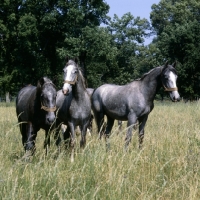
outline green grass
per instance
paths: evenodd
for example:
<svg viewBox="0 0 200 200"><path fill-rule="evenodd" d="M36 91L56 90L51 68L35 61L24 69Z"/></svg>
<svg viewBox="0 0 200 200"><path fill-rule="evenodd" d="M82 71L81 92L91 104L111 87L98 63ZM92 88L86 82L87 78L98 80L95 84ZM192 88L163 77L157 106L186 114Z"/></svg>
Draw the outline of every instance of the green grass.
<svg viewBox="0 0 200 200"><path fill-rule="evenodd" d="M25 162L20 159L24 153L21 142L21 137L17 123L17 119L14 105L0 105L0 199L35 199L86 199L105 199L120 200L124 199L129 200L138 199L142 200L147 199L182 199L195 200L200 199L200 123L200 103L175 103L167 102L165 103L155 102L155 108L149 116L145 130L144 144L142 150L138 150L138 138L137 131L134 131L132 141L127 152L124 151L124 141L126 130L126 123L123 123L123 131L118 134L117 125L114 126L110 139L111 149L107 153L104 140L99 141L95 132L96 128L94 125L93 136L87 136L87 143L86 147L83 151L78 147L80 139L77 135L77 144L75 160L72 164L70 161L70 156L63 151L58 157L55 156L57 151L53 138L48 156L45 156L43 145L45 135L42 129L38 134L36 145L37 147L36 154L31 162Z"/></svg>

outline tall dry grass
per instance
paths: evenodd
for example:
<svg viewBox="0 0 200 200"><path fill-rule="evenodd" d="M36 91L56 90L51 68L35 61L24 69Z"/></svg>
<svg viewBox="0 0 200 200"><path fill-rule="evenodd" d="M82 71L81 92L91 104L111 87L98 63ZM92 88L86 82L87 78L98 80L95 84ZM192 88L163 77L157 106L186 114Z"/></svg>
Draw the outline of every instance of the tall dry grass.
<svg viewBox="0 0 200 200"><path fill-rule="evenodd" d="M138 150L138 140L137 131L134 131L132 140L128 152L124 152L124 143L126 124L123 124L123 131L118 134L117 125L115 125L110 138L111 149L107 153L104 140L99 141L95 131L91 137L87 136L87 146L83 151L77 147L76 152L75 162L71 164L69 155L63 152L56 158L56 148L52 139L52 145L46 157L43 145L45 135L42 129L38 134L36 143L37 149L36 154L31 162L25 162L20 159L24 154L21 142L21 137L17 123L17 119L14 106L0 105L0 199L60 199L105 199L126 200L138 199L142 200L147 199L186 199L195 200L200 199L200 173L199 169L200 165L200 103L162 103L156 102L155 107L150 115L145 129L144 146L142 150ZM77 145L79 142L79 138L77 138Z"/></svg>

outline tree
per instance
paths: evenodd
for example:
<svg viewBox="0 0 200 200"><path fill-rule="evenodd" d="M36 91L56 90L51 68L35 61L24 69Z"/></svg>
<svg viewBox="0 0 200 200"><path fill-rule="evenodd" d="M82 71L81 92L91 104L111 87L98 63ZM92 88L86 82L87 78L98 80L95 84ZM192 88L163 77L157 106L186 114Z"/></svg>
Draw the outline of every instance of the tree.
<svg viewBox="0 0 200 200"><path fill-rule="evenodd" d="M30 83L35 84L40 77L45 75L50 77L60 76L62 70L64 57L60 53L64 43L66 44L65 48L68 50L64 52L70 52L70 55L76 56L76 55L80 56L81 63L84 63L86 52L86 46L82 46L82 39L84 28L89 27L94 28L107 20L107 13L110 7L102 0L74 0L70 1L60 0L53 1L39 0L34 0L18 1L20 0L8 1L4 0L0 2L0 40L1 44L0 48L1 52L0 57L1 72L0 73L0 86L4 92L8 91L12 91L12 89L21 87L22 85Z"/></svg>
<svg viewBox="0 0 200 200"><path fill-rule="evenodd" d="M124 84L138 77L139 74L136 61L139 53L142 48L144 41L144 37L148 36L147 30L149 30L149 22L145 19L140 19L140 17L136 17L136 18L131 15L131 13L127 13L123 15L121 19L116 15L115 14L112 22L111 20L108 26L108 29L112 35L113 39L113 45L117 48L118 52L117 57L116 57L119 68L117 71L115 68L115 74L113 70L109 73L116 75L113 77L115 82L119 84Z"/></svg>
<svg viewBox="0 0 200 200"><path fill-rule="evenodd" d="M16 22L18 19L18 11L19 1L16 1L12 2L12 4L8 1L1 1L0 4L1 9L0 10L0 33L1 45L0 49L1 53L0 64L1 68L0 81L1 87L7 95L5 96L9 96L9 92L14 86L13 79L16 74L17 70L16 69L16 62L15 62L17 46L17 31Z"/></svg>
<svg viewBox="0 0 200 200"><path fill-rule="evenodd" d="M180 93L184 96L196 97L199 96L200 82L200 72L199 74L200 59L199 55L200 49L200 44L199 46L200 38L199 34L200 28L200 2L193 0L186 0L182 1L178 0L163 0L157 5L153 4L152 9L151 16L150 16L154 30L157 34L157 45L161 52L164 58L170 58L172 61L177 60L179 64L178 67L178 71L179 77L178 81Z"/></svg>
<svg viewBox="0 0 200 200"><path fill-rule="evenodd" d="M99 27L101 23L107 23L108 16L107 18L106 14L107 14L109 10L109 6L102 0L80 0L82 1L76 0L72 0L74 1L67 1L62 7L61 11L66 20L65 22L67 26L67 28L65 32L65 37L63 41L62 45L58 50L59 55L64 59L66 55L70 56L71 57L79 57L81 65L84 69L85 65L84 64L86 57L86 52L87 46L85 46L84 38L84 34L85 30L90 30L86 28L88 27L93 28ZM85 76L87 70L83 69L84 72L85 70Z"/></svg>
<svg viewBox="0 0 200 200"><path fill-rule="evenodd" d="M112 66L117 66L116 60L115 58L117 53L117 49L116 48L112 46L112 37L109 33L107 29L104 27L91 27L87 26L87 27L82 28L81 32L82 32L81 38L75 38L71 37L67 38L66 39L62 48L58 49L58 54L59 52L60 57L64 57L65 55L69 55L73 58L73 55L80 55L80 52L85 53L84 68L81 69L84 70L84 74L87 79L88 87L96 87L102 84L105 80L102 79L106 72L108 72L110 68L114 67ZM70 47L75 47L73 48L67 48L67 46ZM87 70L87 75L86 73Z"/></svg>

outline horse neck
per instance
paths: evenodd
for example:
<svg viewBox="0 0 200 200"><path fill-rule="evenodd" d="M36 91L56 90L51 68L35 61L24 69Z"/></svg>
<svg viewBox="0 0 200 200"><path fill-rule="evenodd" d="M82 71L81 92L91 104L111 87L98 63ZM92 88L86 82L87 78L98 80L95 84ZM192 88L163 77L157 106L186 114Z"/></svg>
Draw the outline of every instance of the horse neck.
<svg viewBox="0 0 200 200"><path fill-rule="evenodd" d="M146 94L147 94L148 99L153 101L157 92L161 87L162 86L161 81L161 75L162 69L161 67L157 67L144 77L145 78L141 81L142 83L143 92Z"/></svg>
<svg viewBox="0 0 200 200"><path fill-rule="evenodd" d="M79 74L77 81L72 90L73 95L76 100L83 100L84 98L84 93L86 92L86 88L84 84L84 82L81 76Z"/></svg>

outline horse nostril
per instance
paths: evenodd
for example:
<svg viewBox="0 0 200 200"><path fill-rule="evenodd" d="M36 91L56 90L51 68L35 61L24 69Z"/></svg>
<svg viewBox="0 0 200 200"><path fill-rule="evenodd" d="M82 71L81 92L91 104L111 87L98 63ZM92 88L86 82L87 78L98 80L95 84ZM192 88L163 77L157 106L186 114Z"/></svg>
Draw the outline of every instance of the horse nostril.
<svg viewBox="0 0 200 200"><path fill-rule="evenodd" d="M54 122L55 118L56 117L48 117L47 119L47 123L50 124L52 124Z"/></svg>
<svg viewBox="0 0 200 200"><path fill-rule="evenodd" d="M62 90L64 95L66 95L68 93L68 89L64 90L65 89Z"/></svg>
<svg viewBox="0 0 200 200"><path fill-rule="evenodd" d="M173 100L173 101L177 102L175 101L180 101L180 97L175 97L174 95Z"/></svg>

